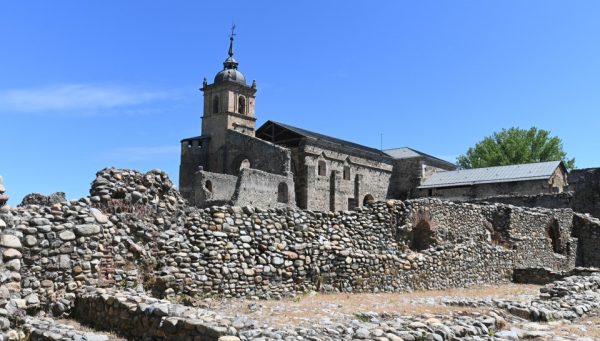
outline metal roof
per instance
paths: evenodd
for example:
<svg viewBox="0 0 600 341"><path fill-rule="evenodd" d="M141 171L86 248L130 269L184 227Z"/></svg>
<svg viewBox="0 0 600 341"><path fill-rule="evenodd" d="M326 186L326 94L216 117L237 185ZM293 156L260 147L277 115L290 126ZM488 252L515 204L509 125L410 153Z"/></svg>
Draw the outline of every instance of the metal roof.
<svg viewBox="0 0 600 341"><path fill-rule="evenodd" d="M520 181L549 179L557 168L560 166L564 168L561 161L550 161L537 163L503 166L449 171L437 172L423 182L419 188L436 188L443 187L464 186L489 183L511 182Z"/></svg>
<svg viewBox="0 0 600 341"><path fill-rule="evenodd" d="M383 151L393 158L397 160L401 159L405 159L417 157L423 157L439 161L440 162L446 164L453 169L455 169L456 165L448 161L439 158L408 147L400 147L402 148L387 149Z"/></svg>
<svg viewBox="0 0 600 341"><path fill-rule="evenodd" d="M400 159L411 158L415 157L424 156L424 154L413 149L406 147L400 147L402 148L388 149L384 150L385 154L386 153L395 159Z"/></svg>

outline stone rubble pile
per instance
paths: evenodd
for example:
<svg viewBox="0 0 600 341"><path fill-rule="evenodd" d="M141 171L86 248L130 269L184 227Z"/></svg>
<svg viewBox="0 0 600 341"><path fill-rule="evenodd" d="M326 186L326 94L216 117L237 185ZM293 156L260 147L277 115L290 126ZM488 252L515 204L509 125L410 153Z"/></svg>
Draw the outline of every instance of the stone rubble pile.
<svg viewBox="0 0 600 341"><path fill-rule="evenodd" d="M85 331L80 330L72 326L64 324L50 318L43 318L27 317L23 323L22 328L23 332L27 337L27 341L63 341L67 340L80 341L108 341L112 339L108 336L101 333Z"/></svg>
<svg viewBox="0 0 600 341"><path fill-rule="evenodd" d="M221 316L210 310L187 307L164 300L149 297L132 291L122 292L112 289L107 290L88 287L79 292L73 316L87 324L103 330L112 330L123 336L134 339L141 335L157 340L175 340L198 337L204 340L218 340L226 336L237 337L241 340L296 340L300 339L327 340L349 340L362 339L393 340L451 340L458 338L465 340L494 340L489 336L507 324L502 316L494 312L479 314L454 313L445 315L405 316L367 312L357 314L356 319L345 322L330 322L308 327L295 327L275 328L263 325L253 320L251 315L242 314L232 317ZM107 318L98 319L99 315Z"/></svg>
<svg viewBox="0 0 600 341"><path fill-rule="evenodd" d="M45 205L49 206L55 204L59 204L67 202L64 192L57 192L48 196L38 193L32 193L25 196L19 206L32 205Z"/></svg>
<svg viewBox="0 0 600 341"><path fill-rule="evenodd" d="M6 193L5 195L5 189L3 181L3 178L0 174L0 207L4 206L9 199L9 197Z"/></svg>
<svg viewBox="0 0 600 341"><path fill-rule="evenodd" d="M183 208L185 201L181 195L170 180L166 172L159 170L153 170L145 174L137 171L112 168L105 168L97 173L90 190L90 200L94 203L107 203L115 199L120 199L129 204L150 204L159 206L160 211L174 212Z"/></svg>
<svg viewBox="0 0 600 341"><path fill-rule="evenodd" d="M14 233L7 229L8 225L12 223L9 206L5 204L9 197L5 193L5 189L3 185L2 177L0 175L0 339L16 339L22 335L16 330L11 328L14 324L15 318L24 314L22 310L25 307L24 302L21 298L21 286L22 244L19 235Z"/></svg>
<svg viewBox="0 0 600 341"><path fill-rule="evenodd" d="M600 308L600 273L593 272L588 275L572 276L561 279L548 284L541 288L539 296L521 300L486 299L455 298L442 300L445 305L468 307L490 307L503 309L518 317L532 321L538 321L547 322L557 320L573 320L593 313L597 313Z"/></svg>

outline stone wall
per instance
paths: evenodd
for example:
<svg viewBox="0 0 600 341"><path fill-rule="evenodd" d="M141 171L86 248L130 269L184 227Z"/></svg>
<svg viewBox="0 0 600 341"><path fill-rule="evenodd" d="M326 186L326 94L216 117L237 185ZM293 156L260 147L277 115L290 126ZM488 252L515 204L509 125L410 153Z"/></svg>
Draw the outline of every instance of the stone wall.
<svg viewBox="0 0 600 341"><path fill-rule="evenodd" d="M244 329L250 329L251 325L245 328L243 324L237 328L231 326L232 322L203 310L186 307L136 293L122 293L115 290L106 290L87 287L78 296L73 313L74 317L88 325L104 330L114 331L128 339L136 340L141 339L154 340L191 340L218 341L223 336L236 334ZM237 337L231 340L239 340Z"/></svg>
<svg viewBox="0 0 600 341"><path fill-rule="evenodd" d="M449 170L449 165L433 159L421 156L423 157L416 157L397 159L393 159L393 171L390 180L388 192L388 197L390 198L403 200L420 197L418 187L424 179L436 172Z"/></svg>
<svg viewBox="0 0 600 341"><path fill-rule="evenodd" d="M211 172L201 170L196 172L194 179L193 190L193 198L187 198L189 203L196 206L209 206L213 204L217 204L231 203L231 200L235 192L238 180L238 176Z"/></svg>
<svg viewBox="0 0 600 341"><path fill-rule="evenodd" d="M528 181L508 182L503 183L483 184L455 187L447 187L428 189L419 189L419 197L431 197L442 198L446 200L457 201L467 201L479 198L493 197L511 195L536 195L542 193L556 193L557 190L551 187L548 180L532 180Z"/></svg>
<svg viewBox="0 0 600 341"><path fill-rule="evenodd" d="M468 239L502 246L515 252L513 261L516 268L531 267L548 267L557 271L567 270L574 267L577 250L577 240L570 237L573 226L573 212L568 209L557 210L539 209L527 209L498 204L490 205L481 205L447 202L434 199L406 200L407 213L400 229L409 241L409 245L416 242L413 230L420 227L430 232L432 245L436 244L440 239L455 243L460 243Z"/></svg>
<svg viewBox="0 0 600 341"><path fill-rule="evenodd" d="M1 207L6 204L6 203L9 199L9 197L6 193L5 195L5 189L4 185L3 178L4 177L0 176L0 207Z"/></svg>
<svg viewBox="0 0 600 341"><path fill-rule="evenodd" d="M490 197L475 199L468 201L474 203L487 203L485 202L500 203L510 205L533 208L537 207L554 209L563 208L572 208L573 196L573 192L564 192L562 193L545 193L534 195L509 195Z"/></svg>
<svg viewBox="0 0 600 341"><path fill-rule="evenodd" d="M193 205L199 207L206 207L214 205L236 205L241 206L248 205L257 206L265 208L274 207L296 207L295 193L293 176L284 176L266 172L251 168L244 168L240 170L239 175L232 175L202 171L197 171L194 183L194 200L189 202Z"/></svg>
<svg viewBox="0 0 600 341"><path fill-rule="evenodd" d="M4 199L0 201L0 339L16 339L18 335L17 331L10 328L15 326L15 319L23 315L26 307L26 301L22 299L21 275L22 267L22 246L20 235L12 228L13 222L13 218L10 213L11 209L6 203L8 199L8 195L6 195L1 176L0 177L0 198Z"/></svg>
<svg viewBox="0 0 600 341"><path fill-rule="evenodd" d="M570 237L572 214L570 210L534 210L497 204L493 205L456 204L433 199L376 202L352 211L325 212L279 208L261 209L248 206L217 206L201 209L187 206L164 172L156 170L145 174L133 171L109 168L100 171L92 185L91 196L75 201L49 205L27 205L6 210L1 217L5 222L3 247L18 251L23 258L13 270L21 305L29 311L43 310L58 316L70 312L78 289L86 285L146 289L160 296L178 293L189 295L220 295L228 297L285 297L309 290L353 292L396 291L461 287L510 281L514 268L548 266L556 270L568 270L573 267L578 242ZM13 251L3 261L4 266L19 256ZM597 249L595 245L578 243L580 247ZM579 253L592 253L591 249Z"/></svg>
<svg viewBox="0 0 600 341"><path fill-rule="evenodd" d="M573 236L578 238L578 257L577 262L579 266L596 267L600 267L600 241L600 220L596 218L593 218L588 215L576 213L574 216L574 220Z"/></svg>
<svg viewBox="0 0 600 341"><path fill-rule="evenodd" d="M251 168L241 169L236 186L235 192L232 197L232 205L243 206L249 205L254 206L259 206L264 208L277 207L290 207L295 208L296 204L293 177L274 174Z"/></svg>
<svg viewBox="0 0 600 341"><path fill-rule="evenodd" d="M233 130L227 130L227 141L225 153L227 162L226 167L223 173L234 174L238 174L244 160L247 160L249 164L244 168L252 168L279 175L288 176L291 170L290 165L291 156L289 149L277 145L254 137L243 134Z"/></svg>
<svg viewBox="0 0 600 341"><path fill-rule="evenodd" d="M572 203L572 207L575 212L588 213L597 218L600 218L600 168L589 168L587 169L580 169L572 170L569 175L569 190L574 192Z"/></svg>

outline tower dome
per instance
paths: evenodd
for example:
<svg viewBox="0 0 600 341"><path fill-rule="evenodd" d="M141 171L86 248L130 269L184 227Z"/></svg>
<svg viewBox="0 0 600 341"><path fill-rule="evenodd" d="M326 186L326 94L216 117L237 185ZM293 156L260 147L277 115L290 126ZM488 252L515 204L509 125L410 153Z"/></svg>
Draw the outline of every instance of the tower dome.
<svg viewBox="0 0 600 341"><path fill-rule="evenodd" d="M245 77L238 69L238 63L233 57L233 47L234 33L230 37L230 44L228 52L229 57L223 62L224 69L217 73L214 79L214 84L222 82L228 81L246 85Z"/></svg>

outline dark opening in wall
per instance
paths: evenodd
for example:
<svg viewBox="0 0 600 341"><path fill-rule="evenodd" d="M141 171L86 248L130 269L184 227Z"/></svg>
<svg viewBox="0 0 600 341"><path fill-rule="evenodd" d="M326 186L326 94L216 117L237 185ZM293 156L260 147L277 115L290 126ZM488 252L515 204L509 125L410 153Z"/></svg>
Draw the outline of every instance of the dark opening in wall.
<svg viewBox="0 0 600 341"><path fill-rule="evenodd" d="M246 112L246 102L244 97L242 96L240 96L238 100L238 112L241 114L245 114Z"/></svg>
<svg viewBox="0 0 600 341"><path fill-rule="evenodd" d="M218 113L219 111L219 98L218 96L214 96L213 101L213 105L212 103L213 108L212 112L214 113Z"/></svg>
<svg viewBox="0 0 600 341"><path fill-rule="evenodd" d="M554 253L563 254L565 250L564 251L564 246L563 239L561 233L559 224L557 220L553 219L550 223L547 228L547 234L551 241L552 248Z"/></svg>
<svg viewBox="0 0 600 341"><path fill-rule="evenodd" d="M435 234L432 230L430 224L426 221L420 221L412 230L410 236L410 249L419 252L428 249L436 244Z"/></svg>
<svg viewBox="0 0 600 341"><path fill-rule="evenodd" d="M326 165L325 161L319 161L318 164L318 175L321 176L326 176Z"/></svg>
<svg viewBox="0 0 600 341"><path fill-rule="evenodd" d="M343 173L343 179L346 180L350 180L351 178L350 171L350 167L348 166L344 166Z"/></svg>
<svg viewBox="0 0 600 341"><path fill-rule="evenodd" d="M209 180L208 179L205 183L205 187L208 191L212 193L213 191L212 182Z"/></svg>
<svg viewBox="0 0 600 341"><path fill-rule="evenodd" d="M356 204L356 199L352 198L348 198L348 210L352 210L356 209L357 203Z"/></svg>
<svg viewBox="0 0 600 341"><path fill-rule="evenodd" d="M289 201L288 186L286 183L282 182L278 184L278 192L277 201L280 203L288 203Z"/></svg>
<svg viewBox="0 0 600 341"><path fill-rule="evenodd" d="M370 194L368 194L364 197L363 202L363 206L365 206L365 205L373 203L375 201L373 196Z"/></svg>

